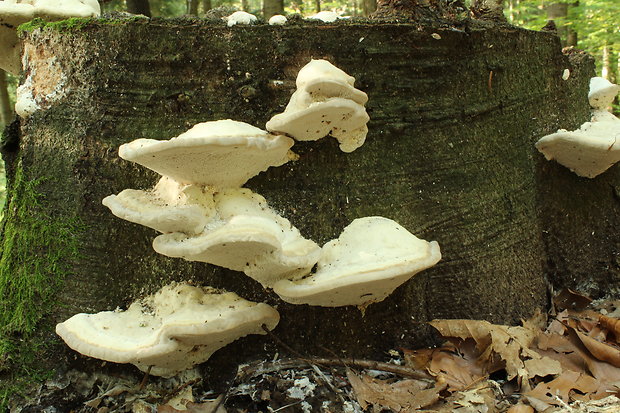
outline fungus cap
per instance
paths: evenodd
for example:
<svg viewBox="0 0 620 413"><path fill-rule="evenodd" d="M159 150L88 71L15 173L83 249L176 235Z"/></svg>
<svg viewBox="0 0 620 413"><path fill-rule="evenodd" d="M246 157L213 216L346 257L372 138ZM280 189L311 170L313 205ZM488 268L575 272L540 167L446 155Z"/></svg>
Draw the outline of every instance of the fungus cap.
<svg viewBox="0 0 620 413"><path fill-rule="evenodd" d="M96 0L32 0L36 10L35 12L36 16L46 20L61 20L72 17L85 18L99 16L101 12L99 2Z"/></svg>
<svg viewBox="0 0 620 413"><path fill-rule="evenodd" d="M266 124L267 130L277 133L284 133L300 141L317 140L330 134L339 141L341 150L345 152L352 152L364 143L368 130L366 125L369 118L363 105L367 102L368 98L364 92L354 88L355 78L349 75L326 60L318 59L308 63L300 70L296 79L297 90L293 94L283 113L273 116Z"/></svg>
<svg viewBox="0 0 620 413"><path fill-rule="evenodd" d="M249 25L254 23L257 21L257 17L249 13L242 11L237 11L225 18L227 22L227 27L231 27L237 24Z"/></svg>
<svg viewBox="0 0 620 413"><path fill-rule="evenodd" d="M266 304L249 302L230 292L220 292L208 287L197 287L184 283L169 285L143 300L134 302L126 311L107 311L95 314L78 314L57 325L56 331L69 347L87 356L118 363L132 363L145 372L152 366L150 374L158 376L170 377L197 364L204 362L217 350L237 339L250 334L265 334L261 326L265 324L269 329L275 328L279 320L278 311Z"/></svg>
<svg viewBox="0 0 620 413"><path fill-rule="evenodd" d="M13 0L0 1L0 68L10 73L17 75L21 68L21 45L17 36L17 27L21 24L29 21L36 17L49 21L61 20L73 17L92 17L100 15L100 7L97 0L33 0L20 2Z"/></svg>
<svg viewBox="0 0 620 413"><path fill-rule="evenodd" d="M274 290L284 301L295 304L306 304L330 307L350 305L364 306L370 303L382 301L398 287L417 273L436 264L442 258L437 242L427 242L416 237L394 221L381 217L367 217L355 220L345 228L340 237L325 244L314 274L297 281L285 280L278 281L274 286Z"/></svg>
<svg viewBox="0 0 620 413"><path fill-rule="evenodd" d="M183 258L187 260L204 262L243 272L256 280L266 287L270 287L277 281L285 277L294 278L307 274L320 257L321 249L314 242L303 238L295 227L268 207L264 198L248 189L225 189L215 195L217 217L207 225L204 232L196 236L190 236L180 233L171 233L158 236L153 242L154 251L167 256Z"/></svg>
<svg viewBox="0 0 620 413"><path fill-rule="evenodd" d="M614 116L613 119L584 123L579 130L573 131L561 130L540 139L536 144L536 148L544 155L547 160L555 160L562 165L570 169L578 175L584 177L593 178L604 172L620 160L620 120Z"/></svg>
<svg viewBox="0 0 620 413"><path fill-rule="evenodd" d="M289 103L285 111L298 110L308 108L312 104L325 101L334 98L341 98L350 100L363 106L368 100L367 94L342 81L329 79L314 79L305 84L303 88L298 90L293 94Z"/></svg>
<svg viewBox="0 0 620 413"><path fill-rule="evenodd" d="M139 139L119 147L119 154L122 158L142 165L162 175L170 177L182 184L195 184L219 187L239 187L252 177L272 166L280 166L289 160L288 152L294 141L284 136L275 136L248 124L230 120L220 120L197 124L185 133L166 141L147 139Z"/></svg>
<svg viewBox="0 0 620 413"><path fill-rule="evenodd" d="M331 11L322 11L313 15L306 17L306 19L315 20L319 20L323 22L330 23L334 22L339 19L341 18L338 13Z"/></svg>
<svg viewBox="0 0 620 413"><path fill-rule="evenodd" d="M269 25L284 25L287 23L287 19L285 16L277 14L271 17L268 22Z"/></svg>
<svg viewBox="0 0 620 413"><path fill-rule="evenodd" d="M300 141L311 141L320 139L331 133L339 141L341 150L345 152L351 152L359 147L364 143L367 132L367 124L369 117L363 106L349 99L333 98L328 100L312 104L306 109L286 111L271 118L266 124L266 128L272 132L284 133Z"/></svg>
<svg viewBox="0 0 620 413"><path fill-rule="evenodd" d="M33 5L25 3L17 3L5 0L0 2L0 68L15 75L19 74L21 67L21 61L20 56L21 52L21 48L16 29L21 24L31 20L35 17L34 13L35 9Z"/></svg>
<svg viewBox="0 0 620 413"><path fill-rule="evenodd" d="M301 68L297 75L296 82L297 88L302 88L310 82L319 79L323 79L341 81L345 82L351 86L354 86L355 78L349 75L341 69L337 67L330 62L324 59L313 59L307 64Z"/></svg>
<svg viewBox="0 0 620 413"><path fill-rule="evenodd" d="M129 189L124 190L117 195L111 195L103 199L102 203L111 210L114 215L125 220L152 228L162 233L181 232L189 234L199 234L215 214L215 204L213 198L213 188L190 185L182 185L170 178L163 176L154 188L148 191Z"/></svg>
<svg viewBox="0 0 620 413"><path fill-rule="evenodd" d="M596 109L604 109L611 105L616 96L620 91L620 86L612 83L606 79L599 77L594 77L590 79L590 88L588 98L591 106Z"/></svg>

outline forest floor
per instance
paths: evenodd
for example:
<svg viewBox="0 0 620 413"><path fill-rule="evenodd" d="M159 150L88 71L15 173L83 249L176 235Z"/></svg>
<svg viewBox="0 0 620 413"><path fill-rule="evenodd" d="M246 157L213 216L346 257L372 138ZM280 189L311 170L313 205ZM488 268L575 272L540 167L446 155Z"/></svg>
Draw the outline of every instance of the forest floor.
<svg viewBox="0 0 620 413"><path fill-rule="evenodd" d="M121 412L144 413L276 413L310 412L330 413L385 412L492 413L496 412L525 413L543 412L590 413L620 413L620 301L610 299L593 301L585 296L566 289L554 297L549 314L538 314L518 326L495 325L485 321L465 320L436 320L429 322L446 340L442 347L413 350L401 349L390 352L391 359L386 362L332 358L307 358L297 353L276 337L271 337L293 358L262 361L239 366L235 379L225 393L203 392L199 373L192 371L175 379L165 393L148 382L148 375L141 384L118 381L105 386L95 381L91 382L90 400L71 413L112 413ZM61 412L45 409L47 413Z"/></svg>

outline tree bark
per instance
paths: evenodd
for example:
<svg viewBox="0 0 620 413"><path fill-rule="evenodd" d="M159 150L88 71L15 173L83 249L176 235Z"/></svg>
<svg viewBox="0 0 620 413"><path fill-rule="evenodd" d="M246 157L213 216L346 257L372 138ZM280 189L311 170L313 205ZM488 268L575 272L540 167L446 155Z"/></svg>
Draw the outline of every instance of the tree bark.
<svg viewBox="0 0 620 413"><path fill-rule="evenodd" d="M0 122L3 126L7 125L12 121L13 117L13 109L9 98L8 89L8 85L6 75L4 71L0 69Z"/></svg>
<svg viewBox="0 0 620 413"><path fill-rule="evenodd" d="M459 0L454 1L440 0L377 0L377 5L376 10L372 15L373 18L380 19L407 19L431 21L435 21L439 19L453 19L465 10L463 2Z"/></svg>
<svg viewBox="0 0 620 413"><path fill-rule="evenodd" d="M263 0L263 15L265 20L267 20L271 17L275 15L284 15L284 4L283 0Z"/></svg>
<svg viewBox="0 0 620 413"><path fill-rule="evenodd" d="M127 12L134 14L141 14L148 17L151 17L151 14L149 0L126 0L127 6Z"/></svg>
<svg viewBox="0 0 620 413"><path fill-rule="evenodd" d="M471 318L511 324L545 306L548 273L562 281L581 275L598 282L618 273L618 191L620 171L616 166L596 180L583 180L555 163L546 162L533 146L537 139L560 128L573 129L588 119L587 89L593 61L563 56L557 36L473 21L445 28L420 24L292 25L286 31L265 25L229 28L214 25L139 21L125 24L96 22L67 33L48 28L25 33L25 53L39 77L52 54L62 75L64 96L22 121L19 151L9 152L9 212L3 234L17 234L15 239L3 238L1 262L7 274L22 267L19 277L0 279L0 291L8 315L26 307L33 315L29 325L11 319L1 332L18 334L29 344L45 338L50 344L36 352L39 366L54 368L59 372L76 371L140 378L135 369L92 360L70 351L53 333L54 325L76 313L115 309L174 280L187 280L233 291L247 299L276 305L282 319L274 334L304 354L325 355L325 347L345 357L380 357L388 349L430 344L433 336L419 323L436 318ZM416 276L384 301L370 306L363 315L355 308L325 308L289 305L242 274L209 265L162 257L151 248L154 231L115 218L100 202L106 196L128 188L148 188L156 182L156 174L118 158L118 145L139 138L169 139L201 121L232 118L262 127L269 118L284 109L293 91L296 72L313 58L326 58L356 78L356 86L369 95L370 130L366 144L351 154L340 152L333 138L295 144L300 160L264 172L246 184L299 228L303 235L321 244L336 237L356 217L379 215L394 219L418 237L439 242L444 259L436 266ZM246 337L217 352L202 368L212 387L239 362L273 355L278 349L267 336ZM28 245L28 234L41 232L42 222L53 236L39 246ZM27 298L15 284L44 285ZM22 193L35 194L36 208L20 201ZM557 267L568 258L580 266ZM573 75L565 82L560 76L567 67ZM573 230L570 224L584 219L586 223ZM600 252L586 248L583 236ZM595 225L596 234L587 235L588 225Z"/></svg>

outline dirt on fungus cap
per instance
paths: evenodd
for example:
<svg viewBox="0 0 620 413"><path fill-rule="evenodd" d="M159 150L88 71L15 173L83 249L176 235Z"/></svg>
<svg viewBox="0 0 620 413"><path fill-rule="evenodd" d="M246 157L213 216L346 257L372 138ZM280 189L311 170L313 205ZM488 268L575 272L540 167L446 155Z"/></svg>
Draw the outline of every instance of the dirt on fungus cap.
<svg viewBox="0 0 620 413"><path fill-rule="evenodd" d="M279 323L279 314L275 309L264 303L254 303L243 299L233 293L220 291L207 287L197 287L184 283L174 284L163 288L156 293L132 304L126 311L107 311L94 314L78 314L57 325L56 331L69 347L84 355L112 362L133 364L143 371L150 371L151 375L169 377L205 361L217 350L238 339L250 334L266 334L262 327L263 323L271 330Z"/></svg>

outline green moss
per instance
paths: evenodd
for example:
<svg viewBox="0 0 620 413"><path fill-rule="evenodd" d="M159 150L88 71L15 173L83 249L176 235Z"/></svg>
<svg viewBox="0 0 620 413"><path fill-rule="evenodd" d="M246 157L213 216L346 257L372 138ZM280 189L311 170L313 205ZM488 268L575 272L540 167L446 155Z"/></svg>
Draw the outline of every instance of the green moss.
<svg viewBox="0 0 620 413"><path fill-rule="evenodd" d="M18 32L28 32L37 29L41 29L48 28L59 31L78 31L92 23L96 19L92 18L71 18L64 20L48 22L40 18L36 18L17 27Z"/></svg>
<svg viewBox="0 0 620 413"><path fill-rule="evenodd" d="M44 208L45 198L36 190L43 180L29 180L25 177L23 169L18 163L14 181L9 183L9 198L5 210L5 220L0 240L0 371L2 375L0 383L0 412L5 407L12 395L28 384L39 381L49 375L36 360L43 350L44 344L35 338L35 329L42 318L48 314L53 307L55 294L60 287L73 259L77 258L79 242L77 234L81 230L77 220L63 217L42 215L40 211L48 211L52 208Z"/></svg>
<svg viewBox="0 0 620 413"><path fill-rule="evenodd" d="M137 16L119 18L96 18L92 17L84 18L79 18L75 17L63 20L49 22L40 18L36 18L19 26L17 29L18 33L32 31L36 29L48 29L55 30L59 32L80 31L92 24L118 25L144 20L149 21L144 17L139 15Z"/></svg>

